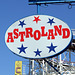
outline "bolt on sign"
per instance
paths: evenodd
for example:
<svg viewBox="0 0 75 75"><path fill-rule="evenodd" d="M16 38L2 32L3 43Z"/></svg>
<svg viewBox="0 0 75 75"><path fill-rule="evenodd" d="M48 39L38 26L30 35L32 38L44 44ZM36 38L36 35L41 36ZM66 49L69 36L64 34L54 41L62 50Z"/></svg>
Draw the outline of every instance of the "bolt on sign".
<svg viewBox="0 0 75 75"><path fill-rule="evenodd" d="M5 42L8 48L13 52L20 56L27 58L35 59L46 58L55 56L63 52L68 48L70 44L72 39L72 35L71 30L67 24L59 19L51 16L43 15L32 15L34 16L30 16L19 20L12 24L7 30L5 36Z"/></svg>
<svg viewBox="0 0 75 75"><path fill-rule="evenodd" d="M22 61L16 61L15 64L15 75L22 75Z"/></svg>

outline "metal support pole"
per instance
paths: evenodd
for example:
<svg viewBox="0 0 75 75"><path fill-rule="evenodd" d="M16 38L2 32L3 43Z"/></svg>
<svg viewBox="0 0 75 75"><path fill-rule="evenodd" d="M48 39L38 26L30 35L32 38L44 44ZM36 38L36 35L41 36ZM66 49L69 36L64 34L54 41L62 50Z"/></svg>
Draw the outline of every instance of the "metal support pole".
<svg viewBox="0 0 75 75"><path fill-rule="evenodd" d="M46 73L48 73L47 66L48 68L47 61L46 63Z"/></svg>
<svg viewBox="0 0 75 75"><path fill-rule="evenodd" d="M41 5L37 4L37 14L40 14L40 6Z"/></svg>
<svg viewBox="0 0 75 75"><path fill-rule="evenodd" d="M31 60L31 75L34 75L34 60Z"/></svg>
<svg viewBox="0 0 75 75"><path fill-rule="evenodd" d="M45 59L43 60L48 63L54 70L60 74L61 74L52 64Z"/></svg>
<svg viewBox="0 0 75 75"><path fill-rule="evenodd" d="M69 50L69 59L70 71L71 71L71 50ZM70 73L71 73L72 72L70 72Z"/></svg>
<svg viewBox="0 0 75 75"><path fill-rule="evenodd" d="M41 64L39 62L39 75L41 75Z"/></svg>
<svg viewBox="0 0 75 75"><path fill-rule="evenodd" d="M71 64L71 50L69 50L69 63L71 66L70 62Z"/></svg>
<svg viewBox="0 0 75 75"><path fill-rule="evenodd" d="M33 75L34 73L34 60L30 60L29 58L29 75Z"/></svg>
<svg viewBox="0 0 75 75"><path fill-rule="evenodd" d="M27 75L25 73L25 66L27 65L23 65L23 75Z"/></svg>
<svg viewBox="0 0 75 75"><path fill-rule="evenodd" d="M62 71L61 62L61 53L60 55L60 64L59 62L60 66L60 73Z"/></svg>
<svg viewBox="0 0 75 75"><path fill-rule="evenodd" d="M29 58L29 75L30 75L30 70L31 68L30 65L31 67L30 63L31 65L30 60Z"/></svg>
<svg viewBox="0 0 75 75"><path fill-rule="evenodd" d="M43 63L43 75L44 75L44 60L42 61Z"/></svg>

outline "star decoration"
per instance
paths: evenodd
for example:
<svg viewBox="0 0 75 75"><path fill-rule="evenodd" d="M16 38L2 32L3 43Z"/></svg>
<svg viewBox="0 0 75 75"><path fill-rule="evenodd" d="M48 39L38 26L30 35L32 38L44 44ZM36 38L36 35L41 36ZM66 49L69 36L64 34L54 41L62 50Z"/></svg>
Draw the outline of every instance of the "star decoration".
<svg viewBox="0 0 75 75"><path fill-rule="evenodd" d="M52 23L56 23L52 20L54 20L54 17L51 21L50 17L49 20L47 23L51 23L49 24L52 25Z"/></svg>
<svg viewBox="0 0 75 75"><path fill-rule="evenodd" d="M52 42L51 45L52 46L48 46L46 47L50 49L49 52L50 53L52 51L56 52L55 49L57 46L53 46Z"/></svg>
<svg viewBox="0 0 75 75"><path fill-rule="evenodd" d="M38 56L42 56L39 54L43 51L39 51L39 49L36 50L38 51L33 51L37 54L34 56L40 55Z"/></svg>
<svg viewBox="0 0 75 75"><path fill-rule="evenodd" d="M41 20L39 18L39 16L37 17L34 16L35 19L32 21L36 21L37 24L39 20L40 22Z"/></svg>
<svg viewBox="0 0 75 75"><path fill-rule="evenodd" d="M19 54L22 52L26 53L25 50L27 47L23 47L23 43L22 46L18 48L20 50Z"/></svg>
<svg viewBox="0 0 75 75"><path fill-rule="evenodd" d="M20 24L23 29L23 25L27 25L24 23L24 19L23 21L18 21L20 22L19 26L20 26Z"/></svg>

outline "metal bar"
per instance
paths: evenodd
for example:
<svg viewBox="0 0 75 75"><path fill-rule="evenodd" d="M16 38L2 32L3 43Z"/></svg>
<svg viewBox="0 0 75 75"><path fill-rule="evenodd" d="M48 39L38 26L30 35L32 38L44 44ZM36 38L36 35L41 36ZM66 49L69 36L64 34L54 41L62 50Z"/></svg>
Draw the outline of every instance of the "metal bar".
<svg viewBox="0 0 75 75"><path fill-rule="evenodd" d="M71 50L69 50L69 63L71 66L70 62L71 64Z"/></svg>
<svg viewBox="0 0 75 75"><path fill-rule="evenodd" d="M31 69L31 74L29 75L34 75L35 71L34 73L34 60L31 60L31 67L30 71Z"/></svg>
<svg viewBox="0 0 75 75"><path fill-rule="evenodd" d="M60 55L60 64L59 62L60 66L60 73L62 71L61 62L61 53Z"/></svg>
<svg viewBox="0 0 75 75"><path fill-rule="evenodd" d="M40 6L41 5L37 4L37 14L40 14Z"/></svg>
<svg viewBox="0 0 75 75"><path fill-rule="evenodd" d="M43 60L48 63L54 70L60 74L61 74L52 64L45 59Z"/></svg>
<svg viewBox="0 0 75 75"><path fill-rule="evenodd" d="M44 65L44 60L42 61L43 65L43 75L45 75L44 73L44 69L45 63Z"/></svg>
<svg viewBox="0 0 75 75"><path fill-rule="evenodd" d="M29 61L29 75L30 75L30 68L31 70L30 66L31 62L30 64L30 58Z"/></svg>
<svg viewBox="0 0 75 75"><path fill-rule="evenodd" d="M50 4L63 3L68 3L69 4L70 3L75 3L75 1L66 1L60 0L62 1L58 1L54 0L56 1L42 1L32 2L34 1L29 2L29 5L33 5L40 4ZM73 5L75 4L71 4Z"/></svg>

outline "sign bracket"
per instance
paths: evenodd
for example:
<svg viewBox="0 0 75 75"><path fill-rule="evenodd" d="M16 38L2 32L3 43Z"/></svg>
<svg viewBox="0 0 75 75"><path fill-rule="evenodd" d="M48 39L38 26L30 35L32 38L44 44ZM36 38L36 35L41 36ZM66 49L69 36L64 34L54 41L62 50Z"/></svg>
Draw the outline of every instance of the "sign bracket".
<svg viewBox="0 0 75 75"><path fill-rule="evenodd" d="M75 4L69 3L69 4L68 8L71 9L73 5L74 7L75 5Z"/></svg>
<svg viewBox="0 0 75 75"><path fill-rule="evenodd" d="M48 63L53 69L61 75L61 74L51 63L44 58L44 61Z"/></svg>
<svg viewBox="0 0 75 75"><path fill-rule="evenodd" d="M39 16L40 12L40 4L37 4L37 13Z"/></svg>

